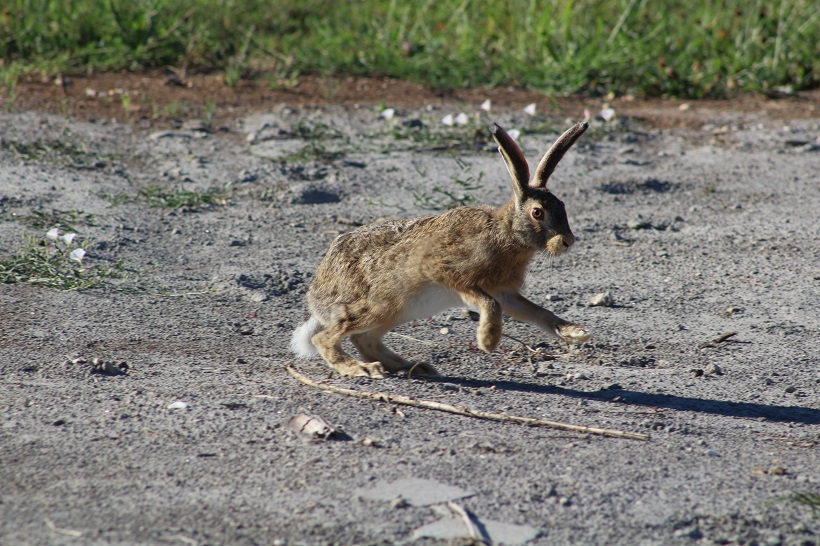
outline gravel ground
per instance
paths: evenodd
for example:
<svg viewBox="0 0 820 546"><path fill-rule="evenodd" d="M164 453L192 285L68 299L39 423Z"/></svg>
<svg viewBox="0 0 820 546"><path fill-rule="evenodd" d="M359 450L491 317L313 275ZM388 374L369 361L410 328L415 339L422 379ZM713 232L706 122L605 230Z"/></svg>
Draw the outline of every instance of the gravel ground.
<svg viewBox="0 0 820 546"><path fill-rule="evenodd" d="M532 326L505 319L506 338L492 355L475 349L475 322L460 308L397 328L386 341L405 357L434 364L443 375L439 380L341 378L320 361L297 362L300 372L333 385L574 424L649 434L646 442L489 421L319 392L288 375L290 333L308 316L303 299L315 267L334 236L379 218L418 216L458 202L500 205L511 196L509 177L485 130L491 119L522 132L520 143L532 164L570 121L562 117L530 116L517 109L478 115L478 105L448 104L398 111L388 120L372 108L281 106L212 125L191 119L167 128L101 120L85 121L32 112L0 114L0 261L17 254L71 249L44 238L51 227L79 234L70 248L85 247L85 277L121 262L123 272L99 288L64 291L24 283L0 285L0 544L394 544L413 539L415 530L440 519L441 507L372 499L361 492L402 479L426 479L474 493L455 501L479 519L535 528L530 544L820 544L820 510L797 499L820 495L820 222L820 118L773 120L764 113L708 111L692 129L693 106L685 129L657 129L630 118L593 121L593 126L562 162L549 184L565 203L577 243L565 257L534 260L525 291L530 298L592 331L591 341L573 349L547 339ZM319 416L343 433L308 443L285 424L299 413ZM214 198L173 207L155 206L162 197ZM438 121L466 110L467 126L449 128ZM608 292L611 305L589 306L590 297ZM419 538L415 544L449 544L453 539Z"/></svg>

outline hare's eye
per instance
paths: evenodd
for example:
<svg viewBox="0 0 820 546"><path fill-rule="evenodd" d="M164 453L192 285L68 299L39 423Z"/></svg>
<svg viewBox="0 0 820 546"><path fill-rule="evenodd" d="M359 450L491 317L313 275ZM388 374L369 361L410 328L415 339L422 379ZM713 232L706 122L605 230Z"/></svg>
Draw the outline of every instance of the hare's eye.
<svg viewBox="0 0 820 546"><path fill-rule="evenodd" d="M541 220L543 218L544 214L544 213L543 209L538 207L534 207L531 212L532 217L537 220Z"/></svg>

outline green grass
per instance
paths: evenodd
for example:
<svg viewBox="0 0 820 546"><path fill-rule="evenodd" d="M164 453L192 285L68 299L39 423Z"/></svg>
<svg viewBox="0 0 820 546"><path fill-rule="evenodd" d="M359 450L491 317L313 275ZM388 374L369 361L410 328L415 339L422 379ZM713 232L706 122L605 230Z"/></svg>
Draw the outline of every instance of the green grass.
<svg viewBox="0 0 820 546"><path fill-rule="evenodd" d="M99 287L108 283L110 279L123 277L122 264L118 263L111 267L104 267L98 264L83 264L83 258L73 260L70 256L72 249L90 246L91 241L83 241L77 248L60 240L56 241L28 236L24 236L23 244L12 257L0 261L0 283L22 283L64 290L78 290Z"/></svg>
<svg viewBox="0 0 820 546"><path fill-rule="evenodd" d="M100 168L114 159L98 153L89 152L83 144L78 145L72 143L67 140L36 141L28 143L7 140L0 141L0 149L6 149L19 158L28 161L57 162L68 166L82 169L87 168Z"/></svg>
<svg viewBox="0 0 820 546"><path fill-rule="evenodd" d="M810 492L793 492L791 499L799 503L808 506L812 511L815 516L820 516L820 493Z"/></svg>
<svg viewBox="0 0 820 546"><path fill-rule="evenodd" d="M96 224L97 218L94 214L86 213L82 211L72 210L64 211L56 209L52 209L50 213L39 210L33 210L31 214L17 217L19 220L34 229L44 229L57 226L68 232L78 231L76 226L92 226Z"/></svg>
<svg viewBox="0 0 820 546"><path fill-rule="evenodd" d="M180 209L184 208L189 209L194 209L208 205L223 205L227 204L227 194L223 190L216 188L212 188L202 192L192 191L188 191L176 188L164 188L153 185L149 185L138 192L137 200L145 202L152 206L159 208Z"/></svg>
<svg viewBox="0 0 820 546"><path fill-rule="evenodd" d="M229 86L262 70L271 86L290 87L301 74L387 75L447 87L518 85L551 93L601 94L610 92L693 97L724 96L740 90L808 89L820 85L820 4L815 0L523 0L449 0L429 1L367 0L344 2L329 0L9 0L0 13L0 54L5 94L14 95L20 68L54 73L60 71L136 70L170 66L180 69L215 68L223 70Z"/></svg>
<svg viewBox="0 0 820 546"><path fill-rule="evenodd" d="M480 191L484 188L481 182L484 175L483 171L477 175L471 174L471 165L459 158L455 158L460 173L453 181L454 186L450 188L434 187L430 193L414 193L414 201L417 207L429 210L448 210L477 203L477 196L474 192Z"/></svg>

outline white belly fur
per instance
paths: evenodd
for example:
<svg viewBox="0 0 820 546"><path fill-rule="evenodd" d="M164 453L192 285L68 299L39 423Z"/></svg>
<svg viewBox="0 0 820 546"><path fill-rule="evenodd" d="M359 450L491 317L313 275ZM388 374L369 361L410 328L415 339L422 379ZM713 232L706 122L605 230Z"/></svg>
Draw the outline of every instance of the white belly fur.
<svg viewBox="0 0 820 546"><path fill-rule="evenodd" d="M399 316L397 324L401 324L410 321L429 317L439 312L450 308L464 305L464 303L459 295L455 292L439 285L427 285L403 311Z"/></svg>

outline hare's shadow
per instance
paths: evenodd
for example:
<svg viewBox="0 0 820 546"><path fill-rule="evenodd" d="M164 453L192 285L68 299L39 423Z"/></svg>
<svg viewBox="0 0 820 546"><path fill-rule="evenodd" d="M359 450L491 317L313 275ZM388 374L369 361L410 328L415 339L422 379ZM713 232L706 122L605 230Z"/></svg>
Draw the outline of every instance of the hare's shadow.
<svg viewBox="0 0 820 546"><path fill-rule="evenodd" d="M466 387L485 388L493 386L498 390L539 394L548 394L592 400L607 401L634 406L642 406L746 418L763 418L769 421L787 422L813 425L820 424L820 410L798 406L781 406L742 402L725 401L701 398L679 396L670 394L655 394L625 389L619 389L595 391L583 391L554 386L543 385L505 380L491 381L444 376L440 376L432 381L452 383Z"/></svg>

